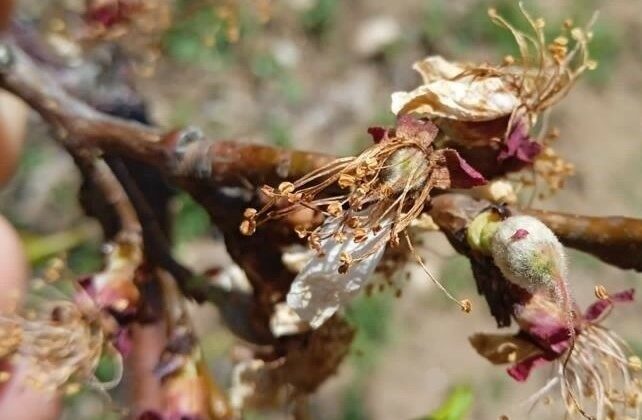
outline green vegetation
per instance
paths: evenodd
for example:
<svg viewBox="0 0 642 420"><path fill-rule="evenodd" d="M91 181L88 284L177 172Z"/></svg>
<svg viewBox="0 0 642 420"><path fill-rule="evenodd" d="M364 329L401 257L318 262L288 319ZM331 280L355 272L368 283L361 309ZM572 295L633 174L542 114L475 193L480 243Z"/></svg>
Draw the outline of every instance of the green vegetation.
<svg viewBox="0 0 642 420"><path fill-rule="evenodd" d="M230 52L230 44L227 33L228 23L217 14L213 8L204 8L195 13L187 14L175 20L172 26L165 35L164 43L165 49L169 56L180 61L190 62L219 61L227 59ZM187 0L180 0L176 6L177 10L187 10L193 1Z"/></svg>
<svg viewBox="0 0 642 420"><path fill-rule="evenodd" d="M307 32L320 38L327 34L328 30L332 27L332 24L336 15L339 4L338 0L316 0L314 6L304 12L301 17L301 21L304 28Z"/></svg>
<svg viewBox="0 0 642 420"><path fill-rule="evenodd" d="M356 336L352 344L353 353L350 358L350 362L356 369L351 383L344 392L342 420L363 420L368 418L367 411L363 404L363 398L366 376L370 374L377 361L384 344L388 341L390 334L391 310L394 298L389 292L374 294L370 296L362 296L354 300L349 307L346 314L348 320L356 330Z"/></svg>
<svg viewBox="0 0 642 420"><path fill-rule="evenodd" d="M452 389L444 402L436 411L424 418L423 420L462 420L468 418L474 398L472 390L469 386L460 385Z"/></svg>
<svg viewBox="0 0 642 420"><path fill-rule="evenodd" d="M210 227L210 223L209 216L205 210L200 206L186 193L181 193L175 197L176 212L174 221L172 234L177 244L180 244L206 234Z"/></svg>
<svg viewBox="0 0 642 420"><path fill-rule="evenodd" d="M492 7L518 29L529 33L531 29L515 2L511 0L499 0L494 2L478 1L475 5L468 7L464 13L459 15L451 15L447 14L448 4L443 0L428 1L424 14L422 35L429 44L434 46L439 50L444 45L437 45L436 41L445 39L444 44L446 49L450 48L454 51L443 51L452 53L456 56L463 56L482 45L493 51L497 51L501 55L511 54L517 57L519 52L513 37L509 31L491 22L486 13L487 7ZM597 69L586 73L586 78L594 87L601 88L607 84L620 51L621 39L616 28L602 16L593 27L593 38L590 45L591 56L599 63ZM578 0L570 7L557 13L558 19L554 21L548 20L545 29L547 39L552 40L557 36L562 25L562 17L569 16L578 26L590 22L592 12L595 7ZM524 1L525 7L533 17L542 15L535 1Z"/></svg>

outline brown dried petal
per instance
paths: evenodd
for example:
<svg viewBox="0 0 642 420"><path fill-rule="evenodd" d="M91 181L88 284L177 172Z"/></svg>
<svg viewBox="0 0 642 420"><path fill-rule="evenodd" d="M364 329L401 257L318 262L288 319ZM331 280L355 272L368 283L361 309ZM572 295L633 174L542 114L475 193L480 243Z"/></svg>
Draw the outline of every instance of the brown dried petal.
<svg viewBox="0 0 642 420"><path fill-rule="evenodd" d="M487 334L479 333L468 338L474 349L482 356L494 364L503 364L514 363L534 354L541 352L539 348L528 341L519 338L511 334Z"/></svg>
<svg viewBox="0 0 642 420"><path fill-rule="evenodd" d="M454 188L472 188L472 187L486 184L486 179L476 169L471 166L453 149L442 149L434 152L433 155L436 165L431 175L431 179L435 188L443 189Z"/></svg>

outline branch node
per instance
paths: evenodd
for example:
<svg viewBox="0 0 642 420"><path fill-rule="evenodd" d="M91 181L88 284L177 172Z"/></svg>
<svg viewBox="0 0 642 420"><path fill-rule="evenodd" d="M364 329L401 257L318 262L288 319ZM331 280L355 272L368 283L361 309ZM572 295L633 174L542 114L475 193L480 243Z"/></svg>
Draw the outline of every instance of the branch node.
<svg viewBox="0 0 642 420"><path fill-rule="evenodd" d="M202 131L197 127L190 126L185 128L181 130L176 133L177 137L175 141L174 152L177 159L182 159L185 155L189 146L204 139L204 135Z"/></svg>

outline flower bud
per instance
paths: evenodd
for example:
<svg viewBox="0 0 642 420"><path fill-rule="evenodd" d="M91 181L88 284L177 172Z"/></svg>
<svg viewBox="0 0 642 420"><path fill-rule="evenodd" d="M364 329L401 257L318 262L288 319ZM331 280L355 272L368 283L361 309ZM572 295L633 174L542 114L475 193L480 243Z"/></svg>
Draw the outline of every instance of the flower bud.
<svg viewBox="0 0 642 420"><path fill-rule="evenodd" d="M529 216L513 216L505 220L498 225L491 241L491 253L495 263L506 279L532 293L539 291L547 291L559 295L561 284L567 276L566 259L563 247L553 232L544 224L536 218Z"/></svg>

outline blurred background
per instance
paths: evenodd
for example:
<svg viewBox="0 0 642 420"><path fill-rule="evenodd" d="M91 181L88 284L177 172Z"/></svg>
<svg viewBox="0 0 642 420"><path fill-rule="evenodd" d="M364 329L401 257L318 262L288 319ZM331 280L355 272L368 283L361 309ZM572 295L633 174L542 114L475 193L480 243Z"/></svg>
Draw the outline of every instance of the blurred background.
<svg viewBox="0 0 642 420"><path fill-rule="evenodd" d="M452 60L497 62L506 54L515 52L512 37L487 19L487 7L496 7L510 22L523 22L516 2L469 0L277 0L233 1L175 0L173 16L157 30L154 48L143 47L129 52L136 61L135 85L149 108L153 123L166 128L195 124L212 138L231 139L344 155L357 153L370 143L366 127L392 123L390 92L415 88L420 78L410 69L413 62L435 53ZM501 369L480 358L468 344L468 335L496 330L484 301L477 296L468 262L456 254L438 233L425 237L422 251L434 272L457 296L471 298L474 312L467 316L431 287L429 280L415 270L400 299L386 293L356 300L346 312L358 331L351 354L335 377L326 383L312 399L314 419L371 419L452 418L497 419L501 414L522 419L529 407L519 404L545 383L548 372L543 368L525 384L517 384ZM642 2L632 0L542 0L525 2L532 14L544 16L553 34L567 16L579 22L588 20L595 9L601 11L590 48L600 67L586 75L552 114L552 123L562 132L556 147L561 155L576 165L576 172L562 192L534 206L576 213L642 217L642 71ZM83 215L75 199L80 180L68 155L51 141L46 127L32 114L17 174L0 193L0 211L20 229L36 272L50 258L64 252L74 273L95 270L100 264L100 239L98 227ZM206 214L185 195L174 197L176 252L180 259L200 270L230 264L219 235L209 224ZM613 291L640 284L641 274L613 269L580 252L570 252L571 283L582 307L592 300L594 284L604 284ZM220 326L214 309L193 308L207 360L221 384L229 385L230 356L236 340ZM19 3L19 17L37 20L49 42L73 62L76 47L62 36L60 24L79 2L24 0ZM95 392L85 391L67 399L66 419L118 419ZM637 322L642 314L640 302L618 309L609 321L642 353L642 337ZM555 406L535 408L533 418L557 418ZM249 414L248 419L283 418L285 413ZM443 413L462 413L458 418Z"/></svg>

